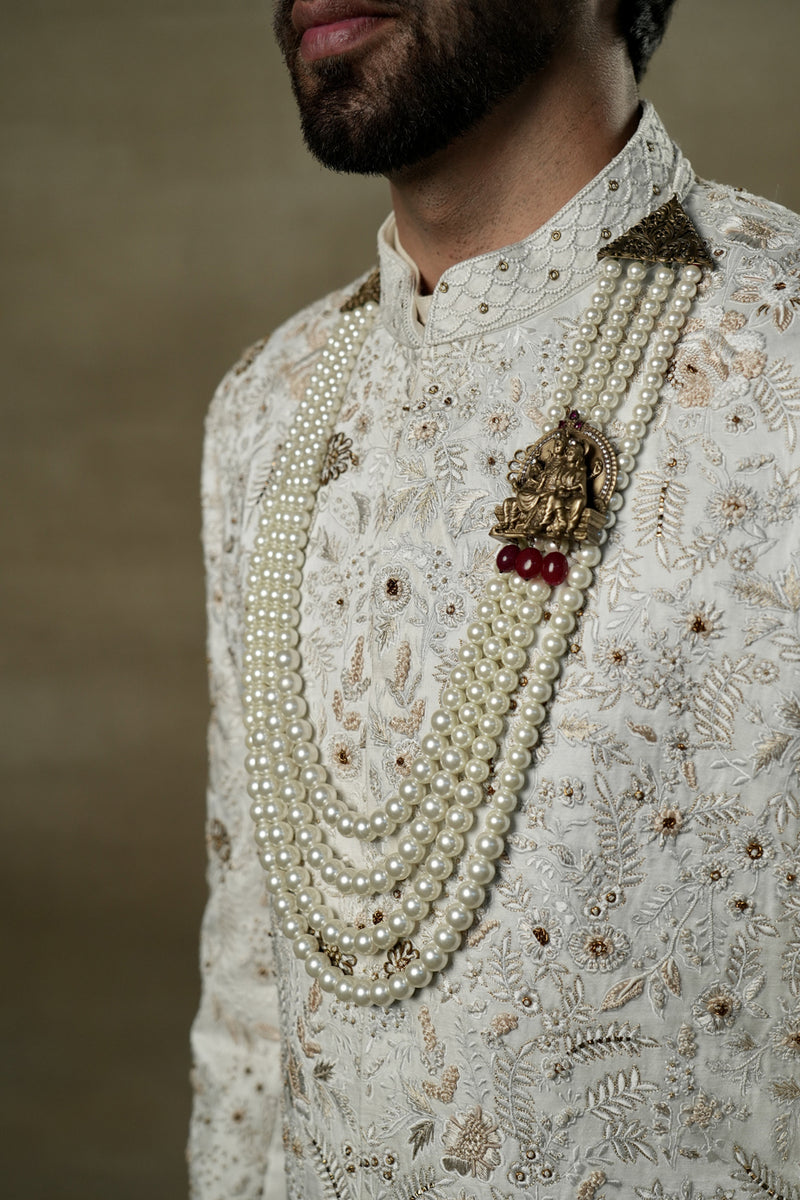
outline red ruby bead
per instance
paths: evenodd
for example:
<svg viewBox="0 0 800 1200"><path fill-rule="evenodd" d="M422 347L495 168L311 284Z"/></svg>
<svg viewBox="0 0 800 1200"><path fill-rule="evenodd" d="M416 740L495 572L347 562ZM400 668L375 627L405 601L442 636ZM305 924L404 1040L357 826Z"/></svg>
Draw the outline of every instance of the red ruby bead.
<svg viewBox="0 0 800 1200"><path fill-rule="evenodd" d="M543 579L551 586L555 586L561 583L566 579L569 572L569 564L566 556L559 552L551 552L544 557L541 569Z"/></svg>
<svg viewBox="0 0 800 1200"><path fill-rule="evenodd" d="M531 547L520 551L515 564L515 568L518 574L524 579L530 579L539 575L542 569L542 554L535 548Z"/></svg>
<svg viewBox="0 0 800 1200"><path fill-rule="evenodd" d="M519 550L517 546L512 544L504 545L499 551L496 560L498 570L502 573L507 573L514 569L519 554Z"/></svg>

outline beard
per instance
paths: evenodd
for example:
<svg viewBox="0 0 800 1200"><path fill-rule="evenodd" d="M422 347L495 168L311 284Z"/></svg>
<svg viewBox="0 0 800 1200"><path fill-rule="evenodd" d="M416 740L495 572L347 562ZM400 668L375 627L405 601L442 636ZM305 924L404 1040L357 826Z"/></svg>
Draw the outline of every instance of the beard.
<svg viewBox="0 0 800 1200"><path fill-rule="evenodd" d="M300 57L300 35L291 23L292 0L275 0L274 27L277 41L287 63L300 114L304 139L312 154L325 166L341 172L390 176L427 159L476 126L502 102L548 66L569 25L573 8L572 0L396 0L386 14L395 20L370 46L307 63Z"/></svg>

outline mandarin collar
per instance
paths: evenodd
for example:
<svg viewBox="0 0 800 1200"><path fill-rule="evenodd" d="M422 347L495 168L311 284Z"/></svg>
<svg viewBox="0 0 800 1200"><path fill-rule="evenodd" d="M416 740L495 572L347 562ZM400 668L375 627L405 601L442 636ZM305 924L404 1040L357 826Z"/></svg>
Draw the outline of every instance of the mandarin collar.
<svg viewBox="0 0 800 1200"><path fill-rule="evenodd" d="M381 319L388 332L401 344L414 348L482 335L524 320L557 304L589 283L597 273L597 252L675 195L682 203L695 178L691 166L672 141L650 103L644 102L638 129L620 153L547 223L519 243L454 264L438 280L424 329L415 318L415 304L419 275L413 264L393 247L394 215L390 215L379 231L378 243L381 283Z"/></svg>

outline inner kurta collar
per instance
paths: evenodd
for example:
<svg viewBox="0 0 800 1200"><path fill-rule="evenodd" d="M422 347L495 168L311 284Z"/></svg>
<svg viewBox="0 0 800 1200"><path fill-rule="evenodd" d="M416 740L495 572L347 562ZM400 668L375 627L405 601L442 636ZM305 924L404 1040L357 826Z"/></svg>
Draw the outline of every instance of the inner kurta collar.
<svg viewBox="0 0 800 1200"><path fill-rule="evenodd" d="M424 330L416 319L415 300L420 274L393 246L394 216L390 216L379 231L378 245L381 279L381 314L384 325L398 341L413 348L480 335L526 319L550 308L591 281L597 270L597 252L675 194L682 203L694 179L692 167L675 146L649 102L644 102L639 128L617 157L538 231L514 245L458 263L443 274L434 291Z"/></svg>

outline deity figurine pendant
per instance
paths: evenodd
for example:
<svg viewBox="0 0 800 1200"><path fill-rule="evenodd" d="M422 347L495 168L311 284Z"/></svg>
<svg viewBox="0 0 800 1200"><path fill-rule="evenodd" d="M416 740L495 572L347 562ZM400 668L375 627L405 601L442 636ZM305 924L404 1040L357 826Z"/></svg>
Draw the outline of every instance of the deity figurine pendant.
<svg viewBox="0 0 800 1200"><path fill-rule="evenodd" d="M604 524L609 502L615 489L618 469L613 447L600 431L582 421L577 411L572 411L555 429L539 438L534 444L517 451L509 465L508 481L514 493L494 509L497 522L490 531L492 537L521 547L531 544L536 537L551 540L596 543Z"/></svg>

